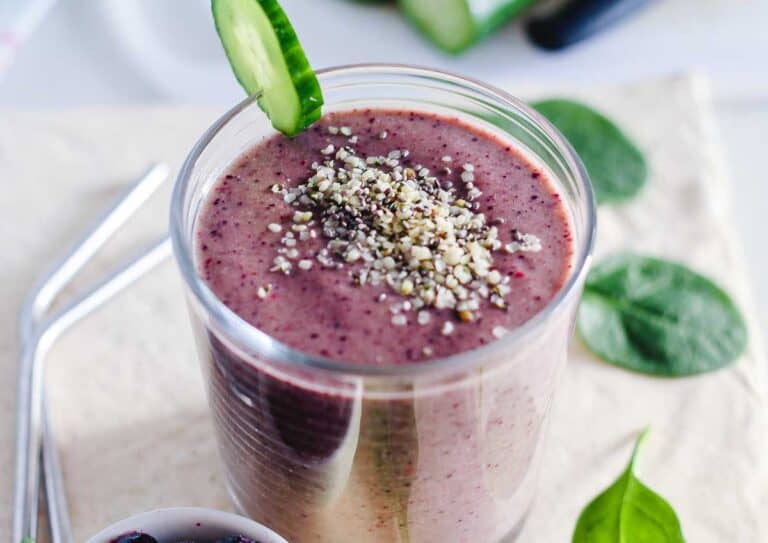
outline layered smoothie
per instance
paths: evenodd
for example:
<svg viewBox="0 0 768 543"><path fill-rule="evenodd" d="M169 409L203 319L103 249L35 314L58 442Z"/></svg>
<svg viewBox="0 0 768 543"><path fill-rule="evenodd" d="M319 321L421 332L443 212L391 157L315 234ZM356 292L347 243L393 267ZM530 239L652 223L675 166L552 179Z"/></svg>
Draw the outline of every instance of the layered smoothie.
<svg viewBox="0 0 768 543"><path fill-rule="evenodd" d="M549 172L512 141L454 118L412 110L359 109L331 113L296 138L270 137L242 155L211 188L196 224L197 270L215 295L241 318L280 343L316 358L368 367L400 369L483 348L483 365L429 380L410 379L382 384L246 356L209 333L204 360L211 400L231 490L243 511L295 542L496 542L510 536L521 522L531 499L542 429L572 321L571 311L552 316L546 330L505 351L505 337L542 310L570 277L574 250L569 216Z"/></svg>

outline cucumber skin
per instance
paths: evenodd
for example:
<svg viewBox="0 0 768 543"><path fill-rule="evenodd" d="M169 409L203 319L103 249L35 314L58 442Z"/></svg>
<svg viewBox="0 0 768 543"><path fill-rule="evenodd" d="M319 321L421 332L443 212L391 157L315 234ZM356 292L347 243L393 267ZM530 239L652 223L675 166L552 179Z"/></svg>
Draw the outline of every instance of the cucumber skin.
<svg viewBox="0 0 768 543"><path fill-rule="evenodd" d="M451 47L442 42L440 37L435 35L433 30L416 18L409 8L410 4L420 0L398 0L398 5L411 23L426 37L443 51L455 55L459 55L478 42L487 37L494 31L523 10L536 2L538 0L497 0L498 5L485 17L472 20L473 25L472 32L469 38L457 46ZM475 0L465 0L468 13L472 13L471 7Z"/></svg>
<svg viewBox="0 0 768 543"><path fill-rule="evenodd" d="M294 127L281 131L289 138L297 135L319 119L322 115L323 95L315 73L308 61L296 34L286 14L276 0L252 0L259 5L270 22L274 31L287 67L299 101L299 123ZM211 0L211 7L216 31L220 38L229 59L230 55L216 16L216 8L218 4L226 4L229 0ZM238 82L248 95L252 95L250 91L233 66L233 72ZM262 108L269 118L269 113Z"/></svg>

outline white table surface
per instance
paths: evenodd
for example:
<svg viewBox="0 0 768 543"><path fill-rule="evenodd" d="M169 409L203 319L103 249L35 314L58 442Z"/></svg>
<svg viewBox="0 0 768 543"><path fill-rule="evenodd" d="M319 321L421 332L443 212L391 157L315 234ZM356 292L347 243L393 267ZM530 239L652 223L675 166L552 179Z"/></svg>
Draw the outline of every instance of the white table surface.
<svg viewBox="0 0 768 543"><path fill-rule="evenodd" d="M697 70L709 76L713 83L718 121L733 181L734 218L742 237L753 280L762 328L768 328L768 255L765 239L768 223L768 186L761 161L768 151L768 4L765 0L657 0L629 22L559 55L538 51L525 42L518 26L514 24L460 58L445 56L430 47L404 23L392 7L364 6L339 0L283 0L283 5L292 19L314 66L376 61L403 62L434 66L464 73L508 87L546 87L559 88L624 82L686 70ZM0 78L0 107L28 109L63 108L92 105L173 104L228 105L243 96L231 77L209 20L207 0L100 0L62 0L55 6Z"/></svg>

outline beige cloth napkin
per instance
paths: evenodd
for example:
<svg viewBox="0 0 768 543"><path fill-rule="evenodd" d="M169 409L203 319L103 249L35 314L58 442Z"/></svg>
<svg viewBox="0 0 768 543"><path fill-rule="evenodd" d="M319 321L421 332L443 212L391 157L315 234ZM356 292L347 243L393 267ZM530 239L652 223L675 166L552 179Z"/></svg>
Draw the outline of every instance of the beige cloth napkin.
<svg viewBox="0 0 768 543"><path fill-rule="evenodd" d="M691 543L768 541L768 477L765 363L738 244L729 221L728 189L712 130L706 85L696 78L681 77L619 89L586 91L582 96L621 122L647 153L651 168L651 183L631 205L601 209L598 257L622 247L681 259L725 285L750 318L752 338L746 355L731 369L690 379L666 380L634 375L597 361L574 341L568 369L556 402L539 493L521 542L567 542L581 508L617 476L627 461L632 440L641 428L650 424L654 429L639 466L640 477L674 504ZM223 484L179 282L174 266L168 262L62 338L49 359L49 387L77 539L82 540L105 525L136 512L164 506L193 504L231 509ZM91 109L61 113L5 113L0 116L0 174L5 192L0 204L0 234L5 246L0 287L0 502L0 538L7 538L10 516L17 343L15 318L23 297L47 262L77 236L129 180L133 179L154 159L166 160L176 169L195 139L217 114L213 110L136 108L119 110ZM150 203L83 278L94 277L164 231L167 220L167 192Z"/></svg>

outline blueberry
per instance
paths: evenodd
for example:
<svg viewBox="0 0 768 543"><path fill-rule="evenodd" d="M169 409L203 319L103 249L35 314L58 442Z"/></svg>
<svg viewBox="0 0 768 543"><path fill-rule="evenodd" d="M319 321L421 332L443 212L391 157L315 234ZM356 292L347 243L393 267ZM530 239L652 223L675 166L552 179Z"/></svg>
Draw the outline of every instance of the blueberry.
<svg viewBox="0 0 768 543"><path fill-rule="evenodd" d="M159 543L156 539L150 535L140 532L129 532L115 539L114 539L112 543Z"/></svg>
<svg viewBox="0 0 768 543"><path fill-rule="evenodd" d="M240 535L236 535L234 536L230 536L219 540L215 543L259 543L259 542L244 536Z"/></svg>

